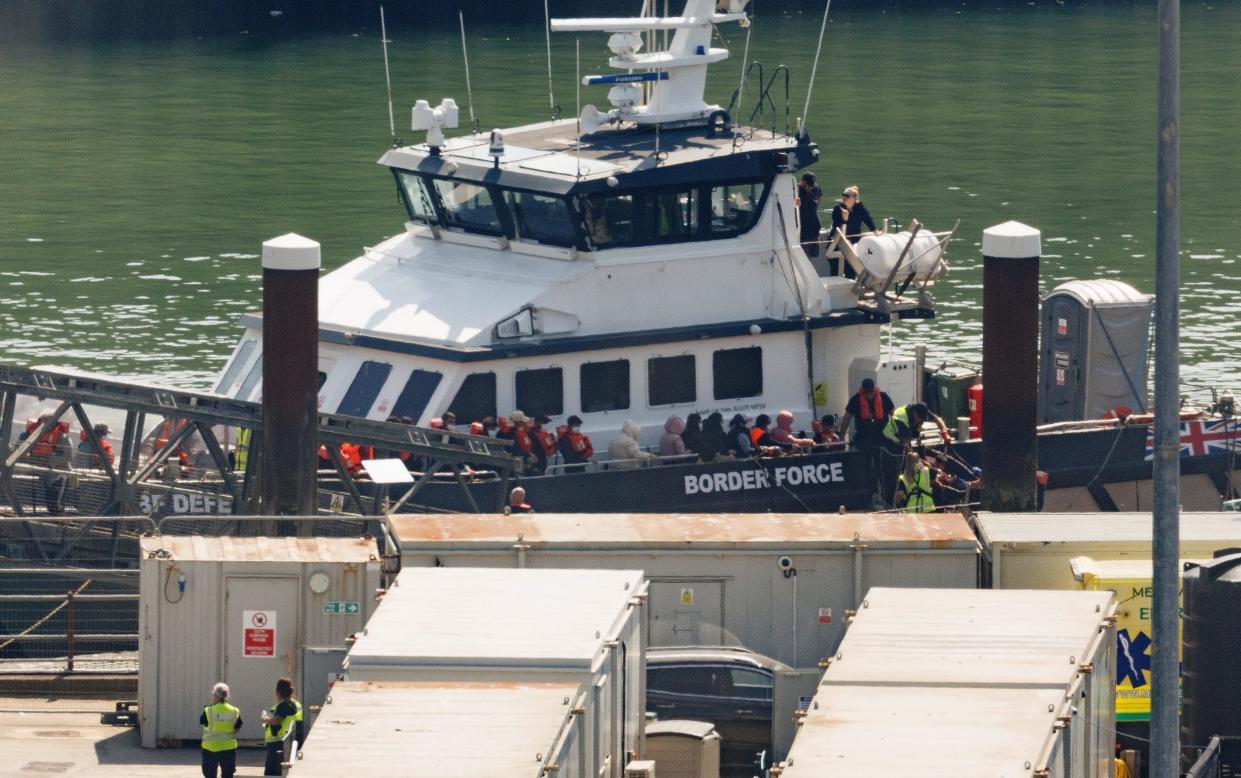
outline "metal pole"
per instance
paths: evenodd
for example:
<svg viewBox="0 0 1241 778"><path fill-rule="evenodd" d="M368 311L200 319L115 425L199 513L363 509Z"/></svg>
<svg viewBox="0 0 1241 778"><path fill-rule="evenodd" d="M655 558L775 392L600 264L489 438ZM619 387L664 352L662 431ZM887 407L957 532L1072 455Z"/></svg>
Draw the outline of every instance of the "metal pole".
<svg viewBox="0 0 1241 778"><path fill-rule="evenodd" d="M66 615L67 672L74 672L74 633L75 625L74 600L75 592L71 590L67 592Z"/></svg>
<svg viewBox="0 0 1241 778"><path fill-rule="evenodd" d="M1153 546L1151 754L1150 778L1176 778L1180 773L1179 690L1179 487L1180 461L1178 321L1179 306L1179 0L1159 0L1158 107L1156 237L1156 318L1153 489Z"/></svg>
<svg viewBox="0 0 1241 778"><path fill-rule="evenodd" d="M988 511L1033 512L1036 508L1038 358L1040 230L1012 221L983 230L982 252L984 257L983 322L983 369L987 390L983 405L982 468L985 481L984 500Z"/></svg>
<svg viewBox="0 0 1241 778"><path fill-rule="evenodd" d="M260 512L264 515L315 515L318 418L317 414L318 328L317 288L321 263L319 243L291 233L263 243L263 347L262 436L259 475ZM252 444L250 458L256 453Z"/></svg>

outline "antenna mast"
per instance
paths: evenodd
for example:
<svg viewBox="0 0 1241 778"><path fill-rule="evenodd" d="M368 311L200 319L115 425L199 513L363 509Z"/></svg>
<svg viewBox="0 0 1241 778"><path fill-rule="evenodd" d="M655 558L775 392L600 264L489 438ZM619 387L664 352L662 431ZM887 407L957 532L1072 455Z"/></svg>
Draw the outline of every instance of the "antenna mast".
<svg viewBox="0 0 1241 778"><path fill-rule="evenodd" d="M811 77L808 85L805 106L800 120L799 135L805 127L809 109L811 97L817 70L824 35L831 4L831 0L827 0L812 69Z"/></svg>
<svg viewBox="0 0 1241 778"><path fill-rule="evenodd" d="M554 99L550 37L551 28L550 23L550 19L549 4L548 0L544 0L547 69L549 100L549 108L554 119L558 113Z"/></svg>
<svg viewBox="0 0 1241 778"><path fill-rule="evenodd" d="M470 72L465 32L463 12L459 10L459 20L465 70L467 93L467 97L470 119L471 133L478 133L478 123L475 115L472 97L472 90L470 76Z"/></svg>
<svg viewBox="0 0 1241 778"><path fill-rule="evenodd" d="M386 36L386 26L383 5L379 7L381 20L381 41L383 52L387 93L387 102L390 130L390 134L392 138L394 147L399 145L395 130L390 72L388 52L388 45L390 42Z"/></svg>

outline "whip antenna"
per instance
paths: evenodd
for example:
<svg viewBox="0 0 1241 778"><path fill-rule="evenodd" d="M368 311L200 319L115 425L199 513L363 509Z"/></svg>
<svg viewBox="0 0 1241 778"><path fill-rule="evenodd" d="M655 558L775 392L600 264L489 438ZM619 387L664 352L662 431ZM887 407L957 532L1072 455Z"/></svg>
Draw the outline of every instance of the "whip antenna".
<svg viewBox="0 0 1241 778"><path fill-rule="evenodd" d="M381 41L383 52L386 85L387 91L387 102L390 130L394 148L399 145L395 130L390 72L388 52L388 44L391 42L387 39L386 32L386 28L383 5L379 7L381 20Z"/></svg>
<svg viewBox="0 0 1241 778"><path fill-rule="evenodd" d="M818 40L818 43L812 69L811 77L808 85L805 106L799 124L799 133L804 130L809 109L812 92L820 56L826 25L831 4L831 0L827 0Z"/></svg>
<svg viewBox="0 0 1241 778"><path fill-rule="evenodd" d="M550 16L548 0L544 0L546 46L547 72L549 99L549 108L552 114L553 118L557 118L558 113L554 98L550 36Z"/></svg>
<svg viewBox="0 0 1241 778"><path fill-rule="evenodd" d="M478 122L475 116L470 76L470 72L464 22L463 12L459 11L459 20L465 70L467 93L467 97L471 129L472 133L478 133Z"/></svg>

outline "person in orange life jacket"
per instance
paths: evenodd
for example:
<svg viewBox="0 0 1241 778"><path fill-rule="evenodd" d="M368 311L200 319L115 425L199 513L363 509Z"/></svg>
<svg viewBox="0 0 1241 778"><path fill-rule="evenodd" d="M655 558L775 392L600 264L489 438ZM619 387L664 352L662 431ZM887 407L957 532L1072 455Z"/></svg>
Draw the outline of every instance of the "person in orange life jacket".
<svg viewBox="0 0 1241 778"><path fill-rule="evenodd" d="M374 452L372 447L349 443L341 443L339 449L340 455L349 474L356 477L362 470L361 464L363 460L374 459ZM330 469L335 468L326 445L321 445L318 452L319 466L323 469Z"/></svg>
<svg viewBox="0 0 1241 778"><path fill-rule="evenodd" d="M749 430L750 440L752 447L771 447L776 445L770 434L769 429L771 422L770 416L766 414L759 414L754 421L754 426Z"/></svg>
<svg viewBox="0 0 1241 778"><path fill-rule="evenodd" d="M829 414L824 416L818 421L812 422L813 440L817 446L825 447L829 449L836 448L833 444L841 442L841 438L836 432L835 428L836 424L836 420L835 416Z"/></svg>
<svg viewBox="0 0 1241 778"><path fill-rule="evenodd" d="M40 434L36 442L29 451L30 459L39 460L39 464L47 464L54 453L61 439L71 429L68 421L57 421L47 430ZM25 440L52 418L52 413L43 413L35 420L27 421L25 432L18 439Z"/></svg>
<svg viewBox="0 0 1241 778"><path fill-rule="evenodd" d="M856 418L855 430L851 443L852 448L864 451L880 447L883 442L883 429L894 410L894 403L888 395L877 388L873 379L867 378L862 381L859 391L848 400L840 426L840 437L846 436L852 423Z"/></svg>
<svg viewBox="0 0 1241 778"><path fill-rule="evenodd" d="M594 452L590 438L580 432L581 418L575 415L570 415L566 423L557 429L558 442L557 446L564 462L568 465L583 465L591 460ZM579 467L574 469L583 469Z"/></svg>
<svg viewBox="0 0 1241 778"><path fill-rule="evenodd" d="M535 423L532 429L543 451L545 459L555 455L557 448L557 435L546 426L551 424L552 419L546 415L541 415L536 418Z"/></svg>
<svg viewBox="0 0 1241 778"><path fill-rule="evenodd" d="M80 434L80 442L77 447L76 466L99 469L103 467L103 456L109 464L114 463L114 450L112 445L106 438L110 431L107 423L96 423L93 428L100 445L97 449L92 443L89 434L84 428Z"/></svg>
<svg viewBox="0 0 1241 778"><path fill-rule="evenodd" d="M778 413L776 429L770 432L771 437L777 445L787 449L812 447L814 443L813 439L796 436L792 430L792 425L795 418L793 412L783 410Z"/></svg>
<svg viewBox="0 0 1241 778"><path fill-rule="evenodd" d="M523 487L517 486L510 493L509 502L505 509L506 513L512 514L527 513L534 513L532 506L525 502L526 492Z"/></svg>
<svg viewBox="0 0 1241 778"><path fill-rule="evenodd" d="M480 421L473 421L470 425L469 434L477 436L493 436L493 430L497 430L498 426L495 417L491 416L486 416Z"/></svg>
<svg viewBox="0 0 1241 778"><path fill-rule="evenodd" d="M519 410L514 410L510 415L511 433L510 437L514 442L516 451L522 458L527 468L533 469L539 467L539 457L536 451L536 447L541 453L541 446L536 446L536 442L530 431L530 418ZM504 437L502 434L496 437Z"/></svg>

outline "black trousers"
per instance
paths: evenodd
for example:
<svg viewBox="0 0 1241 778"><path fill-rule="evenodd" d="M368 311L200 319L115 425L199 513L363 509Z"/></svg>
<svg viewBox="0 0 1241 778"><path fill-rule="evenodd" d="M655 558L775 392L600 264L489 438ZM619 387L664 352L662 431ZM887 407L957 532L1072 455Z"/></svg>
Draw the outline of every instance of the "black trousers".
<svg viewBox="0 0 1241 778"><path fill-rule="evenodd" d="M201 749L202 761L202 773L205 778L216 778L218 767L220 778L233 778L235 771L236 750L232 749L220 751L210 751L206 749Z"/></svg>
<svg viewBox="0 0 1241 778"><path fill-rule="evenodd" d="M284 744L282 740L275 742L271 742L266 744L266 758L263 776L280 776L283 774L281 764L284 760Z"/></svg>

